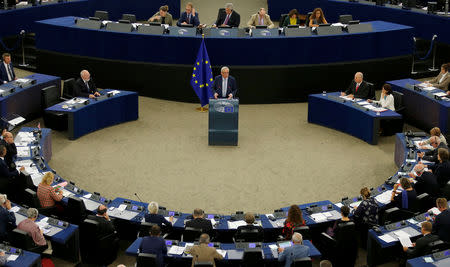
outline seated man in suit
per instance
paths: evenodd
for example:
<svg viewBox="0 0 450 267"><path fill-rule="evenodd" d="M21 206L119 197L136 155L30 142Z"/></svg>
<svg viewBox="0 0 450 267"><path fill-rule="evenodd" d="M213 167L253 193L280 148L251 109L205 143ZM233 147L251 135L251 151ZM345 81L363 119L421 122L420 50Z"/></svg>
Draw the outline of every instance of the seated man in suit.
<svg viewBox="0 0 450 267"><path fill-rule="evenodd" d="M257 26L266 26L270 29L275 27L274 23L271 21L270 17L266 12L265 8L260 8L258 12L257 13L252 15L250 19L247 23L247 26L253 28L254 28Z"/></svg>
<svg viewBox="0 0 450 267"><path fill-rule="evenodd" d="M407 253L407 258L413 258L421 256L428 254L427 253L428 244L435 241L439 240L438 236L432 234L432 225L431 223L426 221L421 224L421 232L423 236L423 237L417 239L415 243L412 243L413 248L403 247L403 250Z"/></svg>
<svg viewBox="0 0 450 267"><path fill-rule="evenodd" d="M254 229L258 230L258 235L256 239L257 240L248 240L245 242L262 242L264 239L264 231L262 227L257 225L254 225L255 221L255 217L253 213L247 213L244 215L244 219L247 224L248 225L243 226L239 226L237 229L235 237L239 237L240 232L243 230L254 230Z"/></svg>
<svg viewBox="0 0 450 267"><path fill-rule="evenodd" d="M4 53L2 56L3 61L1 62L0 67L0 84L2 84L10 82L16 80L17 78L15 74L14 69L11 62L11 55L8 53Z"/></svg>
<svg viewBox="0 0 450 267"><path fill-rule="evenodd" d="M17 158L17 150L12 133L8 132L3 133L3 138L0 142L0 144L3 144L6 148L7 151L5 157L4 156L5 162L11 171L15 170L16 166L14 162Z"/></svg>
<svg viewBox="0 0 450 267"><path fill-rule="evenodd" d="M202 233L206 233L211 234L213 230L212 222L208 219L204 219L204 211L198 208L194 210L193 215L193 219L189 221L187 221L185 225L186 227L190 227L203 230L202 231Z"/></svg>
<svg viewBox="0 0 450 267"><path fill-rule="evenodd" d="M77 79L74 90L74 95L78 97L94 98L98 96L100 96L100 94L97 89L94 82L91 77L89 72L86 70L82 70L80 74L80 78Z"/></svg>
<svg viewBox="0 0 450 267"><path fill-rule="evenodd" d="M25 167L22 166L19 170L15 169L14 170L10 170L5 161L6 152L7 152L6 148L4 145L0 144L0 192L7 193L15 193L14 191L15 187L13 185L15 181L14 179L18 176L19 176L20 172L24 171Z"/></svg>
<svg viewBox="0 0 450 267"><path fill-rule="evenodd" d="M10 212L11 206L11 202L8 200L6 195L2 194L0 194L0 242L5 240L6 242L9 231L15 228L16 228L16 218L13 212L11 210Z"/></svg>
<svg viewBox="0 0 450 267"><path fill-rule="evenodd" d="M190 2L189 1L186 5L186 11L181 14L180 18L177 23L177 26L185 25L187 24L191 24L195 27L199 26L200 24L198 14L195 10L192 3Z"/></svg>
<svg viewBox="0 0 450 267"><path fill-rule="evenodd" d="M115 228L108 215L107 210L108 210L106 206L102 205L100 205L97 209L96 215L89 215L88 218L89 219L96 221L99 223L99 229L98 227L97 237L100 239L105 237L116 233L116 232Z"/></svg>
<svg viewBox="0 0 450 267"><path fill-rule="evenodd" d="M421 193L426 193L432 197L436 197L439 191L439 188L437 182L436 176L432 173L428 171L425 171L425 165L421 164L417 164L414 168L414 172L410 172L409 176L415 179L416 183L414 184L414 188L419 196Z"/></svg>
<svg viewBox="0 0 450 267"><path fill-rule="evenodd" d="M435 149L430 151L417 153L418 157L423 159L424 160L436 163L437 164L439 163L438 156L438 150L441 148L445 149L449 150L448 149L447 145L444 144L439 137L435 136L432 136L430 139L430 145Z"/></svg>
<svg viewBox="0 0 450 267"><path fill-rule="evenodd" d="M228 2L225 6L225 13L220 13L215 23L216 24L211 25L214 27L219 26L227 27L225 26L234 27L239 27L240 21L240 16L237 12L233 10L233 4Z"/></svg>
<svg viewBox="0 0 450 267"><path fill-rule="evenodd" d="M160 227L165 229L166 232L170 232L172 230L173 216L169 216L169 221L167 221L163 215L158 214L159 206L157 202L150 202L149 207L148 205L149 214L145 214L145 222L156 224Z"/></svg>
<svg viewBox="0 0 450 267"><path fill-rule="evenodd" d="M218 253L214 247L210 247L208 246L210 242L210 238L208 234L202 234L200 237L199 241L199 245L196 245L190 248L186 253L187 253L193 256L192 263L192 267L198 262L209 262L213 263L213 266L217 266L215 264L215 259L221 260L223 257L222 255Z"/></svg>
<svg viewBox="0 0 450 267"><path fill-rule="evenodd" d="M155 254L157 257L157 266L164 266L164 257L167 256L167 248L164 239L160 237L161 232L161 228L157 225L153 225L150 231L150 236L145 236L142 241L141 246L140 244L139 251L140 253L144 253Z"/></svg>
<svg viewBox="0 0 450 267"><path fill-rule="evenodd" d="M173 18L171 14L168 12L169 8L167 5L165 5L160 7L159 11L154 14L148 21L151 22L157 22L163 24L167 24L170 26L172 26L173 22Z"/></svg>
<svg viewBox="0 0 450 267"><path fill-rule="evenodd" d="M284 266L286 267L290 267L292 263L295 259L307 257L309 257L310 250L309 247L302 245L303 241L302 236L300 233L294 233L292 236L292 241L293 245L284 249L280 247L278 249L279 254L278 261L281 262L285 262Z"/></svg>
<svg viewBox="0 0 450 267"><path fill-rule="evenodd" d="M431 87L432 86L447 91L450 83L450 75L448 72L449 67L450 64L448 63L441 65L441 70L437 77L425 82L427 85ZM447 92L447 94L450 94L450 92Z"/></svg>
<svg viewBox="0 0 450 267"><path fill-rule="evenodd" d="M342 96L346 96L346 95L352 98L356 98L367 99L369 98L370 91L370 87L368 83L363 80L363 73L359 72L357 72L354 77L354 79L351 83L346 91L341 93Z"/></svg>
<svg viewBox="0 0 450 267"><path fill-rule="evenodd" d="M23 221L18 224L17 229L27 232L29 236L31 236L34 242L38 247L38 248L33 250L33 252L41 253L45 251L49 248L49 244L45 239L43 233L43 232L35 222L38 217L39 214L37 209L33 208L29 208L27 211L27 219Z"/></svg>
<svg viewBox="0 0 450 267"><path fill-rule="evenodd" d="M437 215L434 219L433 228L433 233L438 235L440 240L444 241L445 242L450 242L450 211L448 207L447 199L443 198L438 198L436 201L436 205L438 209L441 213ZM428 221L431 218L427 218Z"/></svg>
<svg viewBox="0 0 450 267"><path fill-rule="evenodd" d="M234 77L229 75L229 68L225 66L221 68L221 75L216 76L213 83L212 89L214 93L214 97L215 99L222 98L232 99L236 94L238 89L237 88L236 81Z"/></svg>

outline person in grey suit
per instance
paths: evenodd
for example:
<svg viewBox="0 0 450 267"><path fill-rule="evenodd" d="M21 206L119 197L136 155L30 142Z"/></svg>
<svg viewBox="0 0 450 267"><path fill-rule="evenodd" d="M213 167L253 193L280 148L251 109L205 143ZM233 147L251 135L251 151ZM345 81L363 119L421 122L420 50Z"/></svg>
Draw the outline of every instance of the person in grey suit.
<svg viewBox="0 0 450 267"><path fill-rule="evenodd" d="M292 238L293 246L288 247L284 249L282 248L278 248L279 255L278 260L280 262L285 262L284 266L286 267L290 267L292 263L295 259L307 257L309 257L310 252L309 247L302 245L303 241L302 239L302 235L299 233L293 233Z"/></svg>
<svg viewBox="0 0 450 267"><path fill-rule="evenodd" d="M445 64L442 64L441 68L441 72L438 75L438 76L430 80L425 82L426 84L427 82L427 86L431 86L444 90L448 90L448 89L450 82L450 75L448 72L449 66L450 68L449 63ZM449 90L446 94L450 94Z"/></svg>

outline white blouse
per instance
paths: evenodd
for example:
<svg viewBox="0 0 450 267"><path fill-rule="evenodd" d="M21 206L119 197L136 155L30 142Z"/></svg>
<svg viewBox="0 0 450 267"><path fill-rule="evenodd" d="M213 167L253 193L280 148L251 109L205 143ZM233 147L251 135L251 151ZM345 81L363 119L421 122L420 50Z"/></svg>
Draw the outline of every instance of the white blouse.
<svg viewBox="0 0 450 267"><path fill-rule="evenodd" d="M391 109L389 110L395 111L394 100L394 98L392 94L388 95L384 96L386 97L380 97L380 101L373 101L374 103L378 103L384 108Z"/></svg>

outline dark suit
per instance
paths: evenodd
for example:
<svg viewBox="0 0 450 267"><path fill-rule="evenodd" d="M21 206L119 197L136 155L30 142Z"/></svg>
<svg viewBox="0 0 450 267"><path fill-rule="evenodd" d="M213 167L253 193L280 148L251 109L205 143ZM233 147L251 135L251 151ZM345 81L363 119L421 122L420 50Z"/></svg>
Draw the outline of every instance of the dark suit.
<svg viewBox="0 0 450 267"><path fill-rule="evenodd" d="M448 150L447 144L446 146L443 142L441 142L438 147L433 150L425 152L423 159L424 160L436 163L436 164L439 163L438 158L438 149L440 148L444 148Z"/></svg>
<svg viewBox="0 0 450 267"><path fill-rule="evenodd" d="M436 176L428 171L424 171L421 176L416 177L416 181L418 181L414 184L414 188L419 196L421 193L426 193L433 197L438 195L439 189L437 182Z"/></svg>
<svg viewBox="0 0 450 267"><path fill-rule="evenodd" d="M445 186L450 179L450 161L444 161L444 162L436 164L433 166L431 166L431 168L434 174L437 178L437 182L439 187L442 188Z"/></svg>
<svg viewBox="0 0 450 267"><path fill-rule="evenodd" d="M437 234L441 240L446 242L450 242L450 211L448 208L442 212L438 215L437 215L433 224L433 233Z"/></svg>
<svg viewBox="0 0 450 267"><path fill-rule="evenodd" d="M0 207L0 241L2 241L6 240L8 231L12 229L16 228L16 219L14 213L9 211L5 208L4 207Z"/></svg>
<svg viewBox="0 0 450 267"><path fill-rule="evenodd" d="M261 226L251 225L247 225L243 226L239 226L237 229L235 237L239 235L240 231L245 230L252 230L257 229L258 231L258 233L257 240L251 241L249 242L255 242L257 241L262 242L264 238L264 231L262 227Z"/></svg>
<svg viewBox="0 0 450 267"><path fill-rule="evenodd" d="M80 78L78 78L75 85L74 90L74 96L80 97L84 97L88 98L90 94L95 94L93 93L98 92L94 82L92 78L91 77L88 83L89 88L87 87L85 82Z"/></svg>
<svg viewBox="0 0 450 267"><path fill-rule="evenodd" d="M188 227L190 227L203 230L202 231L202 233L206 233L210 235L211 236L213 229L213 227L211 221L207 219L201 218L197 218L186 222L185 226Z"/></svg>
<svg viewBox="0 0 450 267"><path fill-rule="evenodd" d="M238 90L235 78L231 76L228 76L227 87L226 95L227 96L223 97L222 90L222 81L223 77L220 75L219 75L215 77L212 88L213 92L218 94L218 98L228 98L228 95L231 93L235 99L237 91Z"/></svg>
<svg viewBox="0 0 450 267"><path fill-rule="evenodd" d="M148 236L144 237L141 244L139 248L140 253L144 253L155 254L157 257L157 266L164 266L164 258L167 254L167 248L164 239L160 237L151 236Z"/></svg>
<svg viewBox="0 0 450 267"><path fill-rule="evenodd" d="M226 25L230 26L231 27L239 27L240 21L240 16L237 12L233 10ZM227 15L224 11L223 13L220 13L215 24L218 26L221 26L225 22Z"/></svg>
<svg viewBox="0 0 450 267"><path fill-rule="evenodd" d="M165 227L167 231L171 229L172 229L172 223L166 220L164 216L159 214L146 214L145 217L145 222L152 223L156 224L162 228L163 226Z"/></svg>
<svg viewBox="0 0 450 267"><path fill-rule="evenodd" d="M16 166L14 162L16 160L17 156L17 149L15 143L12 143L10 144L3 140L1 140L0 143L1 144L5 146L7 152L4 158L5 158L5 162L10 170L15 170Z"/></svg>
<svg viewBox="0 0 450 267"><path fill-rule="evenodd" d="M192 12L191 15L190 21L188 21L188 14L185 12L183 12L180 17L180 18L177 23L177 26L181 26L182 23L185 22L188 24L191 24L195 27L197 27L200 23L198 15L198 12L195 12L195 16L192 16Z"/></svg>
<svg viewBox="0 0 450 267"><path fill-rule="evenodd" d="M4 160L0 158L0 179L8 179L8 180L19 175L19 172L15 169L11 171L8 167Z"/></svg>
<svg viewBox="0 0 450 267"><path fill-rule="evenodd" d="M417 194L415 190L414 189L410 191L405 191L407 192L408 204L408 208L403 208L402 205L402 193L399 194L394 197L392 205L400 209L410 210L413 206L416 200L417 196Z"/></svg>
<svg viewBox="0 0 450 267"><path fill-rule="evenodd" d="M430 243L439 240L439 239L438 235L428 234L416 240L416 244L414 248L410 248L406 251L408 258L413 258L426 255L426 254L430 252L427 251L428 245Z"/></svg>
<svg viewBox="0 0 450 267"><path fill-rule="evenodd" d="M11 80L8 80L8 74L3 61L0 64L0 82L2 85L5 81L8 82ZM9 66L11 70L12 78L11 76L12 80L11 81L15 79L16 75L15 74L14 69L11 63L10 62Z"/></svg>
<svg viewBox="0 0 450 267"><path fill-rule="evenodd" d="M368 99L370 96L370 87L367 82L363 81L361 83L357 91L356 88L357 83L356 83L353 79L348 88L345 92L348 95L353 94L355 98L356 98Z"/></svg>
<svg viewBox="0 0 450 267"><path fill-rule="evenodd" d="M88 218L89 219L99 222L98 223L97 237L100 239L110 235L116 233L115 228L112 222L107 220L106 219L106 218L94 215L89 215Z"/></svg>

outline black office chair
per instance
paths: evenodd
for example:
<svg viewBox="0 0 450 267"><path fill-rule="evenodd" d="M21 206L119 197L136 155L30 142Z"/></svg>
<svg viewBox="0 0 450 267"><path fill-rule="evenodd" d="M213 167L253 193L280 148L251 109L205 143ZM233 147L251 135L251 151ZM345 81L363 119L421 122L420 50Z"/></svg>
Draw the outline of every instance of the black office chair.
<svg viewBox="0 0 450 267"><path fill-rule="evenodd" d="M190 227L186 227L183 232L181 240L183 242L193 242L198 241L201 234L202 234L202 230L200 229Z"/></svg>
<svg viewBox="0 0 450 267"><path fill-rule="evenodd" d="M194 267L212 267L215 265L211 262L196 262L195 264L194 262Z"/></svg>
<svg viewBox="0 0 450 267"><path fill-rule="evenodd" d="M282 25L284 22L286 18L287 16L288 18L288 14L281 14L279 22L279 27L282 27Z"/></svg>
<svg viewBox="0 0 450 267"><path fill-rule="evenodd" d="M42 246L37 246L34 242L31 236L26 232L22 230L16 228L11 232L10 237L10 242L12 246L40 254L43 250Z"/></svg>
<svg viewBox="0 0 450 267"><path fill-rule="evenodd" d="M80 224L80 252L83 263L94 264L105 266L110 265L117 257L118 250L119 248L118 244L118 240L115 233L105 236L99 236L98 226L99 224L96 220L86 219Z"/></svg>
<svg viewBox="0 0 450 267"><path fill-rule="evenodd" d="M369 94L368 99L375 100L376 100L375 92L375 88L373 83L367 82L367 83L369 87Z"/></svg>
<svg viewBox="0 0 450 267"><path fill-rule="evenodd" d="M66 209L68 220L70 223L74 224L79 225L86 219L87 215L87 213L85 205L83 201L79 198L74 196L70 196L68 199L67 209Z"/></svg>
<svg viewBox="0 0 450 267"><path fill-rule="evenodd" d="M55 207L43 208L41 206L36 192L30 189L26 189L24 193L24 197L23 204L29 207L35 208L38 209L39 213L40 213L47 216L57 215L57 211Z"/></svg>
<svg viewBox="0 0 450 267"><path fill-rule="evenodd" d="M339 18L339 22L343 24L348 24L348 22L353 20L353 19L352 15L348 14L344 14L346 15L340 15Z"/></svg>
<svg viewBox="0 0 450 267"><path fill-rule="evenodd" d="M301 227L297 227L293 228L293 232L296 232L301 234L303 238L303 240L311 240L311 236L309 227L307 226L299 226Z"/></svg>
<svg viewBox="0 0 450 267"><path fill-rule="evenodd" d="M424 255L436 253L437 252L446 250L450 248L450 244L441 240L439 240L429 243L425 252ZM417 255L420 256L424 256L422 255Z"/></svg>
<svg viewBox="0 0 450 267"><path fill-rule="evenodd" d="M146 222L142 222L140 226L139 227L138 233L138 237L143 237L151 235L149 233L152 227L157 224Z"/></svg>
<svg viewBox="0 0 450 267"><path fill-rule="evenodd" d="M304 257L302 258L294 259L291 265L291 267L312 267L312 259L309 257Z"/></svg>
<svg viewBox="0 0 450 267"><path fill-rule="evenodd" d="M234 236L235 242L262 242L264 241L264 237L263 236L258 229L239 229L236 233L235 238Z"/></svg>
<svg viewBox="0 0 450 267"><path fill-rule="evenodd" d="M44 111L43 117L45 126L50 128L54 130L62 131L67 130L68 125L67 124L68 117L67 114L56 112L50 112ZM54 86L50 86L42 89L42 106L44 110L47 108L59 103L62 101L61 97L61 93L58 87Z"/></svg>
<svg viewBox="0 0 450 267"><path fill-rule="evenodd" d="M97 255L95 245L95 241L97 236L96 232L97 230L98 222L89 219L85 219L80 225L80 230L79 234L80 240L80 251L81 259L83 263L94 263L92 259Z"/></svg>
<svg viewBox="0 0 450 267"><path fill-rule="evenodd" d="M68 100L74 97L74 89L76 85L75 84L75 79L73 78L69 78L71 79L64 80L63 87L63 94L62 98L65 100Z"/></svg>
<svg viewBox="0 0 450 267"><path fill-rule="evenodd" d="M354 222L344 222L346 223L341 223L337 225L338 230L337 230L334 238L336 242L334 261L337 266L354 266L357 256L358 247L357 240L357 234L356 227ZM343 254L346 257L342 257Z"/></svg>
<svg viewBox="0 0 450 267"><path fill-rule="evenodd" d="M429 194L425 193L423 193L418 196L417 197L412 209L414 212L418 212L420 213L424 212L428 210L434 206L434 203L432 198Z"/></svg>
<svg viewBox="0 0 450 267"><path fill-rule="evenodd" d="M100 19L101 20L109 20L109 15L107 11L102 11L96 10L98 11L95 11L94 17L96 17Z"/></svg>
<svg viewBox="0 0 450 267"><path fill-rule="evenodd" d="M403 93L396 91L392 91L392 94L394 98L394 103L395 111L398 113L403 114L405 107L403 103Z"/></svg>
<svg viewBox="0 0 450 267"><path fill-rule="evenodd" d="M306 18L305 26L309 27L310 18L312 14L312 12L308 12Z"/></svg>
<svg viewBox="0 0 450 267"><path fill-rule="evenodd" d="M244 250L243 256L242 265L246 267L255 267L264 266L263 256L263 252L261 248L248 248Z"/></svg>
<svg viewBox="0 0 450 267"><path fill-rule="evenodd" d="M450 181L448 181L446 185L441 189L442 194L446 199L450 199Z"/></svg>
<svg viewBox="0 0 450 267"><path fill-rule="evenodd" d="M139 253L137 259L136 267L157 267L157 255L153 254L145 253Z"/></svg>
<svg viewBox="0 0 450 267"><path fill-rule="evenodd" d="M384 213L382 217L382 224L386 225L391 223L400 221L408 219L414 216L415 215L413 212L397 208L398 207L394 207L384 211Z"/></svg>
<svg viewBox="0 0 450 267"><path fill-rule="evenodd" d="M123 14L121 19L123 20L127 20L131 22L129 23L136 23L136 16L133 14Z"/></svg>
<svg viewBox="0 0 450 267"><path fill-rule="evenodd" d="M218 20L221 15L226 13L225 8L219 8L217 16L216 21L212 22L214 23ZM217 26L219 26L218 24Z"/></svg>

